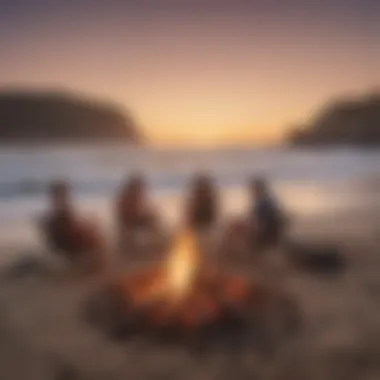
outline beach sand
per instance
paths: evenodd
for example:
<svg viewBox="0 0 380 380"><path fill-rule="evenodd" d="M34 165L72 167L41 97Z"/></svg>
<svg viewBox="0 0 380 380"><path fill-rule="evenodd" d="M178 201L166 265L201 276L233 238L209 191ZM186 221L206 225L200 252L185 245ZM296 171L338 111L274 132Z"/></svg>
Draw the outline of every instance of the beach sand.
<svg viewBox="0 0 380 380"><path fill-rule="evenodd" d="M41 273L37 271L28 275L9 275L9 265L4 268L0 283L0 379L9 380L81 379L101 380L132 379L184 379L199 380L203 379L344 380L355 379L376 380L380 378L380 226L380 214L373 212L354 213L296 223L293 233L299 238L303 238L330 241L338 245L347 259L348 265L343 273L335 275L314 275L293 269L279 256L265 264L266 277L276 286L294 296L302 315L302 326L293 336L286 338L280 334L274 342L274 351L267 355L256 349L247 349L237 354L216 351L202 358L192 355L187 350L153 346L136 339L122 344L113 342L99 332L87 325L81 316L83 302L99 283L100 279L85 279L68 272L50 269ZM249 274L259 269L241 262L241 270Z"/></svg>

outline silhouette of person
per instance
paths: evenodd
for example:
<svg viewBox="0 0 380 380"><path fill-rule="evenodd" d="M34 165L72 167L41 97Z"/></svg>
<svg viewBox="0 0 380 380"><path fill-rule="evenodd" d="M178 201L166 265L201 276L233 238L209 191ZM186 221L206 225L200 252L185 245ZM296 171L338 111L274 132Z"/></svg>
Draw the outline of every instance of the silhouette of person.
<svg viewBox="0 0 380 380"><path fill-rule="evenodd" d="M285 232L287 221L277 201L270 190L264 178L256 178L251 179L248 187L251 198L249 211L246 218L234 220L227 225L220 244L220 252L228 257L232 257L243 254L251 256L252 251L260 251L275 245L279 243Z"/></svg>
<svg viewBox="0 0 380 380"><path fill-rule="evenodd" d="M191 185L190 192L185 211L187 224L192 228L196 230L201 230L213 228L218 221L219 213L219 201L217 191L214 183L212 177L206 174L199 174L194 177Z"/></svg>
<svg viewBox="0 0 380 380"><path fill-rule="evenodd" d="M122 187L116 202L116 221L119 233L121 249L129 248L137 243L139 232L153 232L157 231L158 225L158 220L152 206L150 205L147 194L147 187L144 178L139 174L132 174L126 181Z"/></svg>
<svg viewBox="0 0 380 380"><path fill-rule="evenodd" d="M251 235L250 239L254 247L259 248L264 248L275 245L279 242L283 235L286 223L284 215L279 206L277 201L270 190L267 183L264 178L255 178L251 180L250 189L252 201L251 202L251 209L249 219Z"/></svg>
<svg viewBox="0 0 380 380"><path fill-rule="evenodd" d="M79 216L74 207L72 197L70 185L66 182L62 181L57 181L52 183L49 190L50 206L50 210L43 220L42 227L48 247L53 250L59 253L75 266L90 270L98 270L102 268L105 258L105 241L99 229L94 224L84 220Z"/></svg>

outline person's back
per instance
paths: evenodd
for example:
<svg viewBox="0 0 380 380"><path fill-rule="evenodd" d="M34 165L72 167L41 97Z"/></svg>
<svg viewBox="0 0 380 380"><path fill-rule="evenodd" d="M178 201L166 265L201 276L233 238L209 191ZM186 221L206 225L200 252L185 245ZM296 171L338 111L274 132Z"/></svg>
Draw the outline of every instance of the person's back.
<svg viewBox="0 0 380 380"><path fill-rule="evenodd" d="M187 223L193 228L197 229L210 228L215 224L218 218L218 201L216 191L212 179L204 175L199 175L194 180L187 206Z"/></svg>
<svg viewBox="0 0 380 380"><path fill-rule="evenodd" d="M51 185L49 193L50 201L50 210L45 219L43 225L46 235L47 242L50 248L59 251L71 251L73 247L72 237L73 237L75 229L75 217L70 197L68 184L61 182L56 182Z"/></svg>
<svg viewBox="0 0 380 380"><path fill-rule="evenodd" d="M128 229L130 230L142 228L148 228L152 226L154 221L154 215L147 203L146 188L145 184L142 178L137 176L133 176L125 184L122 189L116 205L117 222L120 229Z"/></svg>
<svg viewBox="0 0 380 380"><path fill-rule="evenodd" d="M157 240L163 239L162 233L157 216L149 202L145 182L142 176L135 174L130 177L122 187L116 203L116 222L118 238L118 244L119 248L123 253L132 252L133 254L140 253L141 249L145 252L145 249L155 245Z"/></svg>
<svg viewBox="0 0 380 380"><path fill-rule="evenodd" d="M253 204L253 208L251 212L251 222L253 230L253 243L257 246L264 247L278 243L284 231L285 223L284 216L278 205L277 201L270 192L264 180L260 179L255 179L252 184L251 189L254 201Z"/></svg>
<svg viewBox="0 0 380 380"><path fill-rule="evenodd" d="M70 190L68 184L64 182L54 182L50 188L50 194L51 209L43 222L43 230L48 247L53 251L61 254L72 262L86 261L90 265L98 265L101 260L100 254L104 254L105 245L102 237L95 225L81 220L75 211L72 203Z"/></svg>
<svg viewBox="0 0 380 380"><path fill-rule="evenodd" d="M74 233L75 229L70 215L63 213L53 213L46 217L45 221L44 226L46 230L46 236L49 247L55 250L60 251L72 251L75 247L72 237Z"/></svg>

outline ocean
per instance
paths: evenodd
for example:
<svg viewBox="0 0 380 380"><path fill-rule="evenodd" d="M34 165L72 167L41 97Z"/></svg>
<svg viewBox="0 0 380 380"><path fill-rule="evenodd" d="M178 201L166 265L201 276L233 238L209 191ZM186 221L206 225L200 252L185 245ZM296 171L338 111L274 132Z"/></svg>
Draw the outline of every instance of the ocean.
<svg viewBox="0 0 380 380"><path fill-rule="evenodd" d="M221 190L224 214L242 215L247 207L245 187L250 177L258 175L267 177L281 201L292 214L313 216L333 214L354 207L372 207L379 202L373 184L380 186L380 151L364 151L345 148L337 149L312 150L281 148L162 149L154 148L136 148L114 145L107 146L65 148L61 147L37 148L0 148L0 245L27 243L35 245L39 238L35 227L37 218L46 210L46 189L51 180L64 178L72 183L78 207L88 214L96 218L108 228L112 227L112 206L119 186L132 172L140 172L145 175L151 190L152 201L160 211L165 222L173 225L178 220L187 185L196 172L211 172Z"/></svg>

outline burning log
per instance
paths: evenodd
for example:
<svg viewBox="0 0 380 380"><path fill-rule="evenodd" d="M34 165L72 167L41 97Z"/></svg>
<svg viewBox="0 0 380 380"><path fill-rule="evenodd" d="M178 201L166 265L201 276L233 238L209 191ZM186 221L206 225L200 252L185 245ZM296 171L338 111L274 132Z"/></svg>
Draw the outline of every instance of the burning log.
<svg viewBox="0 0 380 380"><path fill-rule="evenodd" d="M220 338L229 334L240 333L250 326L252 314L261 313L265 306L266 295L261 284L253 282L238 275L230 275L199 265L195 243L192 237L188 235L181 235L169 255L168 260L164 265L143 269L134 274L120 278L110 285L93 303L97 306L91 310L98 316L91 322L104 329L113 336L124 339L137 333L146 337L168 342L179 342L197 339Z"/></svg>

